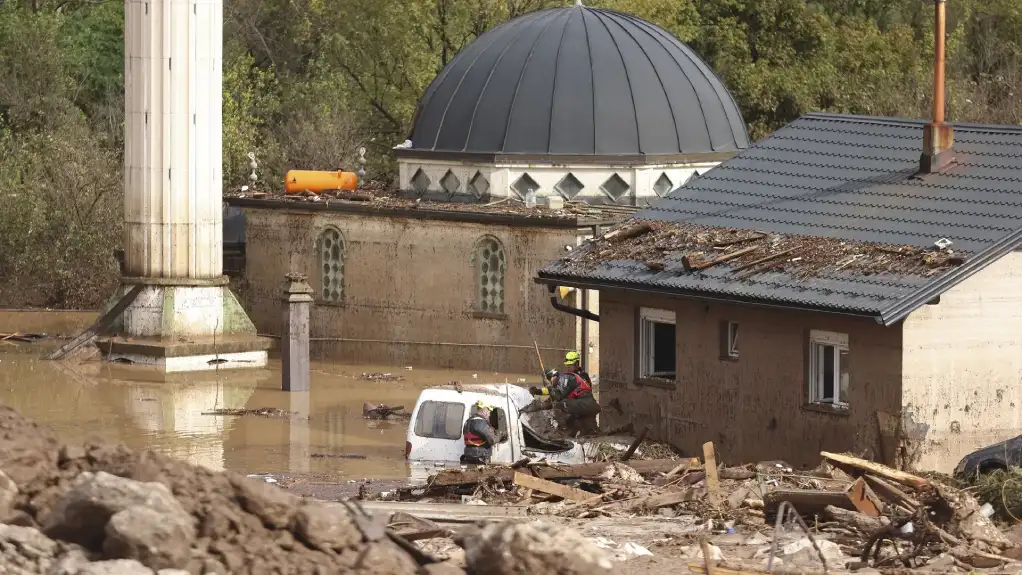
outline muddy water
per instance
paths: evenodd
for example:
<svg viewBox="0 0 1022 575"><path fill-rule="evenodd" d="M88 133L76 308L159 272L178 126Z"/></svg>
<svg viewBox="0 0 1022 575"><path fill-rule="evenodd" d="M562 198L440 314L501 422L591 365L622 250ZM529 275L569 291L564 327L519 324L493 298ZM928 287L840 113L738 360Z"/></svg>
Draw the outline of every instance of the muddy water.
<svg viewBox="0 0 1022 575"><path fill-rule="evenodd" d="M75 364L40 359L54 345L0 343L0 404L10 405L55 430L65 440L79 441L93 436L141 450L150 449L217 470L300 478L304 482L326 483L365 478L403 480L410 475L404 457L406 422L365 421L362 416L363 401L405 406L410 410L422 388L454 380L488 382L516 381L519 376L384 366L313 363L309 393L287 393L280 391L280 361L271 361L270 369L185 375L161 382L137 381L138 371L93 360ZM268 407L298 413L291 418L207 415L215 409L256 409ZM362 373L392 373L399 381L368 381L361 378Z"/></svg>

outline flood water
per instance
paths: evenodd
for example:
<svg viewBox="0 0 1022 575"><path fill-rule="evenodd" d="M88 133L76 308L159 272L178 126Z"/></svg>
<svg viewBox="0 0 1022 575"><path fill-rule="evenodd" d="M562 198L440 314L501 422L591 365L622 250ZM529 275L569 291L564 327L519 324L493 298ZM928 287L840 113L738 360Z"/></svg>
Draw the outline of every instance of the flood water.
<svg viewBox="0 0 1022 575"><path fill-rule="evenodd" d="M403 454L407 421L369 421L362 417L363 402L403 405L410 411L422 388L455 380L466 382L515 382L520 375L419 369L402 366L346 365L313 362L310 393L280 392L280 362L272 359L268 369L230 371L177 375L167 381L139 381L140 372L127 367L92 360L81 363L50 361L41 358L58 343L0 343L0 404L11 406L53 430L62 440L80 442L90 436L124 444L135 450L149 449L213 469L244 473L301 476L317 482L337 482L366 478L402 480L410 476ZM207 415L215 409L256 409L269 407L298 413L294 418ZM363 373L389 373L402 379L396 381L371 381L360 378ZM15 330L4 324L0 332Z"/></svg>

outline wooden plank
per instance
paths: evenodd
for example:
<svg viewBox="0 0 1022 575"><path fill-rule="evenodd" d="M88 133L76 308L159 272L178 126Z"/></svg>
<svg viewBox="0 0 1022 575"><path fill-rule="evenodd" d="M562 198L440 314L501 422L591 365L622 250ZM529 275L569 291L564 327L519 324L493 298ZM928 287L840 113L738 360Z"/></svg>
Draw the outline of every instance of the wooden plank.
<svg viewBox="0 0 1022 575"><path fill-rule="evenodd" d="M697 271L710 268L718 264L726 262L756 250L759 249L759 246L751 246L708 260L698 261L694 261L687 255L682 257L682 264L685 271Z"/></svg>
<svg viewBox="0 0 1022 575"><path fill-rule="evenodd" d="M821 456L847 471L850 469L862 473L869 473L888 480L920 490L929 490L933 485L926 479L874 462L865 460L851 456L826 452L821 452Z"/></svg>
<svg viewBox="0 0 1022 575"><path fill-rule="evenodd" d="M863 478L869 487L878 495L890 504L895 505L899 505L910 511L914 511L921 506L920 502L888 482L866 473Z"/></svg>
<svg viewBox="0 0 1022 575"><path fill-rule="evenodd" d="M856 510L870 517L878 517L882 514L870 496L872 494L870 489L865 483L864 479L860 477L851 486L847 493L849 499Z"/></svg>
<svg viewBox="0 0 1022 575"><path fill-rule="evenodd" d="M564 499L581 502L589 500L594 494L576 488L567 486L533 476L517 472L514 475L514 484L520 486L537 491L539 491L560 497Z"/></svg>
<svg viewBox="0 0 1022 575"><path fill-rule="evenodd" d="M644 440L651 429L651 425L646 425L637 436L633 442L622 456L621 461L629 461L639 446Z"/></svg>
<svg viewBox="0 0 1022 575"><path fill-rule="evenodd" d="M753 567L745 567L740 565L727 563L722 563L712 567L716 575L766 575L768 572L764 569ZM780 568L773 570L772 575L826 575L825 572L813 570L789 569ZM690 573L709 574L705 563L688 563Z"/></svg>
<svg viewBox="0 0 1022 575"><path fill-rule="evenodd" d="M703 556L704 564L707 575L717 575L718 571L715 567L715 562L711 555L709 544L707 538L704 536L700 538L700 544Z"/></svg>
<svg viewBox="0 0 1022 575"><path fill-rule="evenodd" d="M504 505L468 505L443 503L437 504L429 503L382 501L364 501L359 504L367 511L375 513L396 513L401 512L409 514L421 519L429 520L439 523L472 523L483 520L506 520L522 518L528 516L528 507L524 506Z"/></svg>
<svg viewBox="0 0 1022 575"><path fill-rule="evenodd" d="M427 484L431 487L444 487L479 483L490 480L513 482L515 470L509 467L491 467L478 470L445 470L429 478ZM602 474L611 463L605 463L536 465L530 466L529 470L533 475L545 479L593 478ZM667 473L684 461L672 460L633 460L628 465L641 474L658 473ZM692 469L701 469L701 464L697 458L687 459Z"/></svg>
<svg viewBox="0 0 1022 575"><path fill-rule="evenodd" d="M720 485L719 481L715 456L714 446L712 442L708 442L703 445L704 463L704 469L706 476L706 482L708 490L708 498L710 503L715 507L719 507L721 503Z"/></svg>
<svg viewBox="0 0 1022 575"><path fill-rule="evenodd" d="M145 286L138 283L127 293L106 313L98 319L93 325L66 344L47 356L47 360L56 360L60 359L75 349L87 343L109 328L114 322L139 295Z"/></svg>
<svg viewBox="0 0 1022 575"><path fill-rule="evenodd" d="M766 509L771 511L777 509L782 502L789 501L801 515L810 515L822 512L827 506L831 506L851 510L857 510L846 493L829 491L813 490L776 490L765 494L763 498Z"/></svg>
<svg viewBox="0 0 1022 575"><path fill-rule="evenodd" d="M686 487L688 488L679 489L645 497L635 502L631 507L649 510L655 510L664 507L668 507L698 499L706 495L706 488Z"/></svg>

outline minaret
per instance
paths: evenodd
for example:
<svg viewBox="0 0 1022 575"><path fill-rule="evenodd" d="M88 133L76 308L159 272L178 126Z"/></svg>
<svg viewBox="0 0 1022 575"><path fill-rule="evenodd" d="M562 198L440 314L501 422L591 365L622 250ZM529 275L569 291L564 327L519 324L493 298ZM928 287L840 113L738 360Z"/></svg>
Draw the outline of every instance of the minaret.
<svg viewBox="0 0 1022 575"><path fill-rule="evenodd" d="M119 335L99 342L109 358L154 365L167 372L265 366L266 342L257 337L254 326L227 285L222 266L222 102L223 0L125 0L125 155L124 159L125 253L121 294L128 294L135 285L145 286L112 329Z"/></svg>

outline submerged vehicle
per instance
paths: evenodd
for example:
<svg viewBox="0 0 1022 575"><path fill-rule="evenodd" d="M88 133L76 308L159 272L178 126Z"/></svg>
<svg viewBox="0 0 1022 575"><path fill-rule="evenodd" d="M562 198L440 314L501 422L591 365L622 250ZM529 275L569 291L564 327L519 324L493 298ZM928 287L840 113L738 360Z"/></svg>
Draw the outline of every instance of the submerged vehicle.
<svg viewBox="0 0 1022 575"><path fill-rule="evenodd" d="M510 384L480 384L476 385L451 385L429 388L422 391L412 412L407 433L406 458L413 464L413 476L417 467L458 467L464 448L462 431L473 404L481 400L492 406L491 425L499 431L507 431L507 439L494 446L491 464L511 464L524 458L559 463L583 463L589 461L606 445L624 451L630 443L632 438L621 436L576 441L554 437L552 431L557 430L550 410L523 414L521 410L534 400L526 388Z"/></svg>

